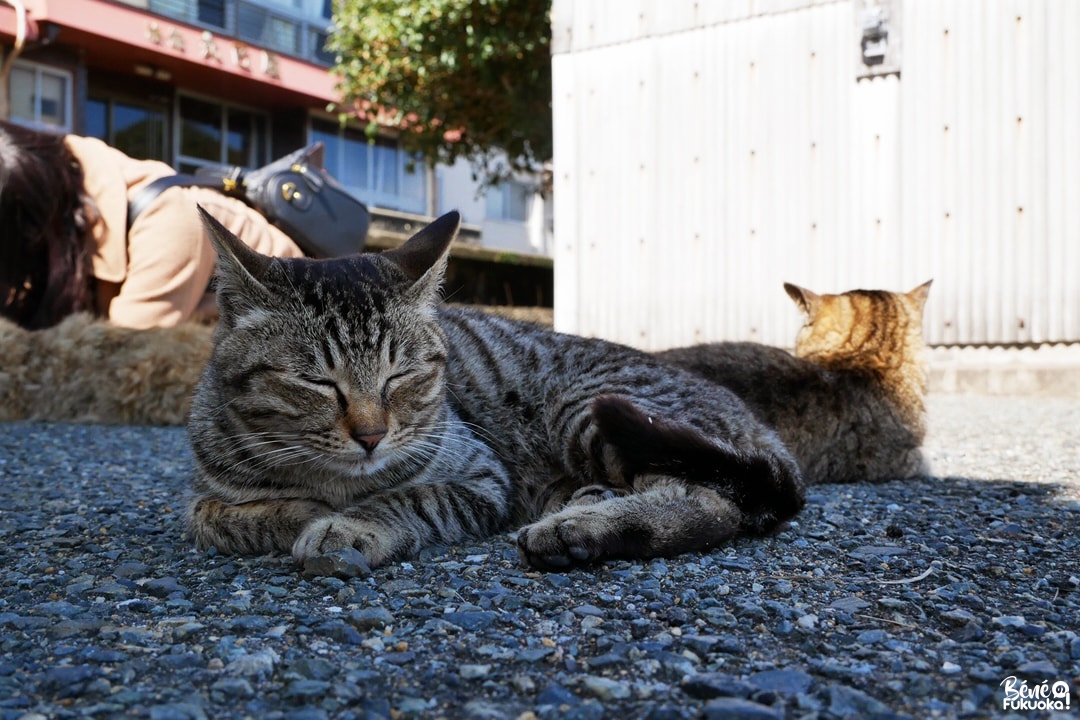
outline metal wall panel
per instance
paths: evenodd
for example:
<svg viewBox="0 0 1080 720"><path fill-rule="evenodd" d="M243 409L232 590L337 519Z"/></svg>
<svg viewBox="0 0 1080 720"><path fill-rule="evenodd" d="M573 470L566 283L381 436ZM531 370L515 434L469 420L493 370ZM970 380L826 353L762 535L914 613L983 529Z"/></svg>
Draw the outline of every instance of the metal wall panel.
<svg viewBox="0 0 1080 720"><path fill-rule="evenodd" d="M1080 341L1080 150L1075 121L1080 115L1080 47L1070 36L1080 25L1080 3L1067 0L903 0L901 74L856 81L855 25L851 0L746 0L728 3L633 0L556 0L553 8L555 145L556 327L653 349L713 339L745 339L790 346L801 318L780 286L788 280L824 293L865 286L907 290L934 277L927 313L927 339L938 344Z"/></svg>

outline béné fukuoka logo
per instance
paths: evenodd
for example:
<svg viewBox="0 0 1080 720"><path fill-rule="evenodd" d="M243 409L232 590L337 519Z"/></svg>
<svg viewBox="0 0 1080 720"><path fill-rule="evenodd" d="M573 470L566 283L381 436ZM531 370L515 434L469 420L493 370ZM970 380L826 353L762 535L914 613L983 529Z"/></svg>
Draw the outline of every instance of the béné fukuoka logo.
<svg viewBox="0 0 1080 720"><path fill-rule="evenodd" d="M1004 688L1005 695L1002 701L1002 709L1019 711L1030 710L1070 710L1070 686L1064 681L1057 681L1052 684L1047 679L1041 683L1029 686L1026 680L1020 680L1015 676L1008 676L998 686Z"/></svg>

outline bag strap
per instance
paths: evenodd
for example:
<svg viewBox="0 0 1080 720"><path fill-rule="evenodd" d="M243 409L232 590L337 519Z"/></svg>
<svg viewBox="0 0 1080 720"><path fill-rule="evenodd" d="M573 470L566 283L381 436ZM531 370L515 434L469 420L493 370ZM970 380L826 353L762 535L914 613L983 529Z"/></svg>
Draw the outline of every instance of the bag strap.
<svg viewBox="0 0 1080 720"><path fill-rule="evenodd" d="M182 186L189 187L193 186L204 187L209 187L225 193L226 189L222 177L200 177L195 175L181 174L176 174L159 178L142 187L128 203L127 229L130 230L136 218L164 191L172 187Z"/></svg>

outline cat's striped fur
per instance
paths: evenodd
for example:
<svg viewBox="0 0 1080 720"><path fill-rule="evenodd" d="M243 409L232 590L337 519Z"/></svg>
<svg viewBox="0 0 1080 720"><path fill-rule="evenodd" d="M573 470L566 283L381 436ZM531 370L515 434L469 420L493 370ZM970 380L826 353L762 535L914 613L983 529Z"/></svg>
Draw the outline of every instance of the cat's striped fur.
<svg viewBox="0 0 1080 720"><path fill-rule="evenodd" d="M348 545L359 549L371 566L410 556L430 543L453 543L527 525L517 536L524 559L537 567L558 567L605 558L668 555L710 547L740 532L767 532L802 508L803 488L797 465L778 438L725 389L624 346L567 335L475 311L439 306L438 288L459 218L454 212L432 223L397 250L336 260L270 259L253 252L204 214L219 257L218 295L221 317L212 357L194 398L189 429L198 467L188 525L197 544L242 553L289 551L302 561Z"/></svg>
<svg viewBox="0 0 1080 720"><path fill-rule="evenodd" d="M794 356L781 349L748 342L721 342L658 352L659 358L693 371L734 391L768 425L774 428L799 461L806 483L876 481L926 475L928 468L920 448L926 433L925 405L926 375L922 329L923 308L931 285L929 281L907 293L873 290L854 290L839 294L819 294L792 284L784 284L787 292L805 314L805 323L797 336Z"/></svg>

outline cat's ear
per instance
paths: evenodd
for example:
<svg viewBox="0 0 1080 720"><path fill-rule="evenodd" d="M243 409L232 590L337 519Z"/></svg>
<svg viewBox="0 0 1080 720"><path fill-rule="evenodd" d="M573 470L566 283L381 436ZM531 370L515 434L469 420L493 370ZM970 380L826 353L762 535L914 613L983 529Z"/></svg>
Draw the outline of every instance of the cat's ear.
<svg viewBox="0 0 1080 720"><path fill-rule="evenodd" d="M451 211L439 217L410 238L399 247L381 254L401 269L414 287L425 293L436 293L442 281L447 262L448 250L460 227L461 217L457 211Z"/></svg>
<svg viewBox="0 0 1080 720"><path fill-rule="evenodd" d="M925 305L931 285L934 280L931 279L907 293L907 297L912 301L916 303L921 310Z"/></svg>
<svg viewBox="0 0 1080 720"><path fill-rule="evenodd" d="M807 316L811 316L820 302L820 296L809 290L790 283L784 283L784 289L791 298L802 310Z"/></svg>
<svg viewBox="0 0 1080 720"><path fill-rule="evenodd" d="M263 283L273 259L252 250L202 207L197 205L205 230L218 257L218 264L216 292L220 311L223 319L230 321L248 309L265 304L273 296Z"/></svg>

